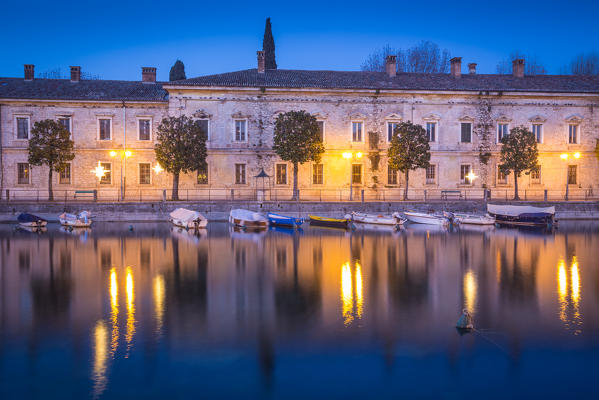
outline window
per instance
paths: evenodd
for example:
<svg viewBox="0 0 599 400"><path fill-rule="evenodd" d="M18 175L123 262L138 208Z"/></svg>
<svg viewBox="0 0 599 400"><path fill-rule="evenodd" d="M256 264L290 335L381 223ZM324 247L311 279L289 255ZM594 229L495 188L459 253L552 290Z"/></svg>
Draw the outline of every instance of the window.
<svg viewBox="0 0 599 400"><path fill-rule="evenodd" d="M398 170L395 169L390 166L388 166L388 185L397 185L398 183Z"/></svg>
<svg viewBox="0 0 599 400"><path fill-rule="evenodd" d="M387 123L388 139L387 137L388 142L391 142L396 128L399 127L400 122L389 122Z"/></svg>
<svg viewBox="0 0 599 400"><path fill-rule="evenodd" d="M542 143L542 129L543 125L541 124L533 124L532 127L532 131L536 138L537 143Z"/></svg>
<svg viewBox="0 0 599 400"><path fill-rule="evenodd" d="M470 175L471 169L471 165L467 164L462 164L460 167L460 183L468 185L471 184L470 178L468 178L469 173Z"/></svg>
<svg viewBox="0 0 599 400"><path fill-rule="evenodd" d="M352 141L355 142L362 142L363 136L363 123L361 122L352 122Z"/></svg>
<svg viewBox="0 0 599 400"><path fill-rule="evenodd" d="M71 182L71 163L65 163L62 169L59 174L59 184L70 184Z"/></svg>
<svg viewBox="0 0 599 400"><path fill-rule="evenodd" d="M71 119L71 117L69 116L62 116L58 117L57 121L62 125L72 134Z"/></svg>
<svg viewBox="0 0 599 400"><path fill-rule="evenodd" d="M577 166L575 165L568 165L568 177L567 175L568 184L572 184L573 185L577 184Z"/></svg>
<svg viewBox="0 0 599 400"><path fill-rule="evenodd" d="M324 121L317 121L318 128L320 140L324 143L325 125Z"/></svg>
<svg viewBox="0 0 599 400"><path fill-rule="evenodd" d="M428 164L430 165L426 168L426 184L435 184L436 182L436 165L432 164Z"/></svg>
<svg viewBox="0 0 599 400"><path fill-rule="evenodd" d="M571 144L577 144L578 142L578 125L576 124L570 124L569 127L569 136L568 143Z"/></svg>
<svg viewBox="0 0 599 400"><path fill-rule="evenodd" d="M471 143L472 129L472 123L467 122L469 123L461 123L461 142L464 143Z"/></svg>
<svg viewBox="0 0 599 400"><path fill-rule="evenodd" d="M151 119L138 119L138 140L143 141L150 141L151 139Z"/></svg>
<svg viewBox="0 0 599 400"><path fill-rule="evenodd" d="M235 183L238 184L245 184L246 182L246 165L244 164L235 164Z"/></svg>
<svg viewBox="0 0 599 400"><path fill-rule="evenodd" d="M312 183L315 185L322 185L323 183L323 164L313 164L313 166Z"/></svg>
<svg viewBox="0 0 599 400"><path fill-rule="evenodd" d="M502 185L507 185L508 183L508 175L505 173L498 167L497 170L498 170L497 177L497 184Z"/></svg>
<svg viewBox="0 0 599 400"><path fill-rule="evenodd" d="M276 174L275 178L276 184L281 185L286 185L287 183L287 164L276 164Z"/></svg>
<svg viewBox="0 0 599 400"><path fill-rule="evenodd" d="M497 126L497 143L501 143L502 139L507 136L509 135L509 127L507 123L499 123Z"/></svg>
<svg viewBox="0 0 599 400"><path fill-rule="evenodd" d="M98 129L99 131L98 136L99 140L111 140L111 130L112 120L108 118L102 118L98 119Z"/></svg>
<svg viewBox="0 0 599 400"><path fill-rule="evenodd" d="M355 184L361 184L362 182L362 165L360 164L353 164L352 167L352 183Z"/></svg>
<svg viewBox="0 0 599 400"><path fill-rule="evenodd" d="M100 163L100 166L104 168L104 174L100 179L100 184L111 184L111 163Z"/></svg>
<svg viewBox="0 0 599 400"><path fill-rule="evenodd" d="M149 163L140 163L139 166L139 184L142 185L150 185L151 183L151 164Z"/></svg>
<svg viewBox="0 0 599 400"><path fill-rule="evenodd" d="M437 123L435 122L427 122L426 125L426 130L429 143L430 142L435 142L436 140L436 127Z"/></svg>
<svg viewBox="0 0 599 400"><path fill-rule="evenodd" d="M19 163L17 164L18 176L18 184L29 184L30 182L30 173L29 164L27 163Z"/></svg>
<svg viewBox="0 0 599 400"><path fill-rule="evenodd" d="M246 141L247 135L247 121L245 120L235 120L235 141L242 142Z"/></svg>
<svg viewBox="0 0 599 400"><path fill-rule="evenodd" d="M197 174L197 184L206 185L208 184L208 165L206 164L205 166L198 169Z"/></svg>
<svg viewBox="0 0 599 400"><path fill-rule="evenodd" d="M209 120L207 119L201 119L196 121L198 122L198 123L205 134L206 135L206 139L208 140L210 136L209 135Z"/></svg>
<svg viewBox="0 0 599 400"><path fill-rule="evenodd" d="M540 167L541 169L540 165L538 168L534 169L532 169L530 175L532 184L540 184L541 182L541 172Z"/></svg>
<svg viewBox="0 0 599 400"><path fill-rule="evenodd" d="M29 139L30 118L28 117L22 116L24 117L16 117L16 135L17 139L21 139L24 140Z"/></svg>

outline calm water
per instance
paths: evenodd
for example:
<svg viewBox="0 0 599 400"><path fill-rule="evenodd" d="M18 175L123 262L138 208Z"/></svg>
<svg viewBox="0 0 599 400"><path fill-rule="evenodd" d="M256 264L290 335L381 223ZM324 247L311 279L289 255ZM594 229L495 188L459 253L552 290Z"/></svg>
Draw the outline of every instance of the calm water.
<svg viewBox="0 0 599 400"><path fill-rule="evenodd" d="M17 230L11 225L0 225L0 399L46 398L362 398L465 397L498 398L540 396L548 398L596 397L599 372L599 224L586 222L564 224L554 233L506 229L442 231L419 226L398 231L357 229L353 234L331 229L307 228L296 234L283 230L257 234L235 232L225 224L214 224L198 238L162 224L120 224L97 223L90 232L66 232L53 225L43 235ZM463 307L474 313L476 331L462 336L453 328Z"/></svg>

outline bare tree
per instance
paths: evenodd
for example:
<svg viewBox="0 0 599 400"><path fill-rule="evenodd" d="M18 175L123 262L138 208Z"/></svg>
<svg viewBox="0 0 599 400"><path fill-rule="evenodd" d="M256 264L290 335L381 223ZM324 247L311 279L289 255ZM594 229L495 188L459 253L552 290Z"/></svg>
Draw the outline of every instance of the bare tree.
<svg viewBox="0 0 599 400"><path fill-rule="evenodd" d="M509 56L509 57L499 62L496 69L498 74L512 74L512 64L513 60L518 59L525 59L525 71L524 71L526 75L542 75L547 74L547 70L536 57L531 55L527 55L520 51L513 51Z"/></svg>
<svg viewBox="0 0 599 400"><path fill-rule="evenodd" d="M388 45L376 50L370 54L361 66L362 71L385 71L385 60L388 55L397 55L397 72L404 72L427 73L447 73L449 70L449 61L451 57L449 51L446 49L441 50L437 44L429 41L423 41L418 44L408 49L395 49Z"/></svg>
<svg viewBox="0 0 599 400"><path fill-rule="evenodd" d="M563 68L563 72L566 74L581 75L599 75L599 52L590 52L588 53L582 53L578 55L573 58L569 65L568 65Z"/></svg>

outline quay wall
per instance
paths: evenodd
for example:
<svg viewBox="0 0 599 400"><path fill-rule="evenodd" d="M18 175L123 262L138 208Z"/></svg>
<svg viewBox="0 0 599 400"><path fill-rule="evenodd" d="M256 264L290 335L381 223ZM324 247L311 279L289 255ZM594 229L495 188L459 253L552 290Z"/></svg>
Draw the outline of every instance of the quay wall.
<svg viewBox="0 0 599 400"><path fill-rule="evenodd" d="M0 203L0 222L14 222L18 214L25 211L39 215L53 222L63 212L76 212L84 210L90 211L95 221L167 221L169 213L179 207L197 210L213 221L227 221L229 211L234 208L242 208L264 213L273 212L306 217L309 213L334 217L340 217L352 211L357 211L389 214L396 211L414 210L427 212L436 211L448 211L472 213L482 213L486 211L486 203L482 201L468 201L388 202L294 202L290 201L278 202L232 201L170 202L130 202L92 203L88 202L76 203L20 202ZM578 201L562 202L522 202L518 205L555 206L557 219L599 219L599 202ZM494 201L493 204L514 204L514 202L504 202Z"/></svg>

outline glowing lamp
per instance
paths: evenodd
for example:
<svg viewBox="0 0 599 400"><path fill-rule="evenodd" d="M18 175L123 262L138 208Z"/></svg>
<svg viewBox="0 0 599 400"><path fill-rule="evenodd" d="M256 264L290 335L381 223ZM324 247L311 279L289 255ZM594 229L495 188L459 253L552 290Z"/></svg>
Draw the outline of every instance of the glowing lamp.
<svg viewBox="0 0 599 400"><path fill-rule="evenodd" d="M352 153L350 152L345 152L342 154L343 158L347 159L351 159L352 157Z"/></svg>
<svg viewBox="0 0 599 400"><path fill-rule="evenodd" d="M154 170L156 174L158 174L163 171L163 169L160 165L160 164L157 163L153 168L153 170Z"/></svg>
<svg viewBox="0 0 599 400"><path fill-rule="evenodd" d="M125 156L126 158L131 157L132 153L132 152L128 150L126 151L125 152Z"/></svg>
<svg viewBox="0 0 599 400"><path fill-rule="evenodd" d="M109 151L111 152L109 153L111 157L115 157L117 153L115 152L117 151L111 150L113 151Z"/></svg>
<svg viewBox="0 0 599 400"><path fill-rule="evenodd" d="M470 182L474 181L477 177L473 172L474 171L470 171L466 176Z"/></svg>
<svg viewBox="0 0 599 400"><path fill-rule="evenodd" d="M579 159L581 155L579 155L581 154L577 152L575 153L574 154L574 158Z"/></svg>
<svg viewBox="0 0 599 400"><path fill-rule="evenodd" d="M359 153L356 153L356 158L360 159L361 157L362 159L363 154L361 152L357 152Z"/></svg>
<svg viewBox="0 0 599 400"><path fill-rule="evenodd" d="M91 172L96 175L97 178L99 179L103 178L106 172L106 171L103 166L101 166L100 162L98 162L98 166L94 168Z"/></svg>
<svg viewBox="0 0 599 400"><path fill-rule="evenodd" d="M564 153L563 152L560 156L561 159L563 160L567 160L568 158L568 154Z"/></svg>

